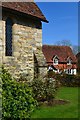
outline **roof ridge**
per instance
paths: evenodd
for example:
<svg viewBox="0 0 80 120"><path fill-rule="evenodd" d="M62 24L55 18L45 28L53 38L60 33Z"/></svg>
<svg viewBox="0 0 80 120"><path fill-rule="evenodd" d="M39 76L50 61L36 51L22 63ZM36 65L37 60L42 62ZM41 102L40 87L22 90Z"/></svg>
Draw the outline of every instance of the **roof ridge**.
<svg viewBox="0 0 80 120"><path fill-rule="evenodd" d="M49 45L45 44L42 46L46 46L55 47L67 47L71 48L72 47L65 45L67 46L63 45Z"/></svg>

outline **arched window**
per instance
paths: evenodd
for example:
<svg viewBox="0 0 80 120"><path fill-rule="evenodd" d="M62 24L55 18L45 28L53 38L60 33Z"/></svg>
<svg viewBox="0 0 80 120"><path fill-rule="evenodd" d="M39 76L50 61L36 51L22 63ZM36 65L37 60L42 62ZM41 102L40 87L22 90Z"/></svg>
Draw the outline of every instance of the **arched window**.
<svg viewBox="0 0 80 120"><path fill-rule="evenodd" d="M6 43L5 50L6 48L5 52L5 55L8 56L12 56L12 20L9 18L7 18L6 23Z"/></svg>

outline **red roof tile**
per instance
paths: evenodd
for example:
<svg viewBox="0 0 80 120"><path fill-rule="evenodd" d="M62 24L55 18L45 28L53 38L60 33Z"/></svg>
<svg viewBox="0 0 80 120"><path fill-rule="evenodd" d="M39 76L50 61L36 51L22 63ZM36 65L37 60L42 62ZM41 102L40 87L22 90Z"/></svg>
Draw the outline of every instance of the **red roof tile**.
<svg viewBox="0 0 80 120"><path fill-rule="evenodd" d="M2 7L13 10L23 13L25 13L25 14L33 16L41 20L41 21L48 22L43 14L39 8L36 4L37 3L31 2L2 2Z"/></svg>
<svg viewBox="0 0 80 120"><path fill-rule="evenodd" d="M80 59L80 52L76 54L77 59Z"/></svg>
<svg viewBox="0 0 80 120"><path fill-rule="evenodd" d="M59 59L59 62L67 62L67 58L70 57L72 60L72 62L77 62L76 56L73 54L72 49L68 46L55 46L47 45L43 45L42 50L47 61L48 62L54 62L52 60L53 56L57 55Z"/></svg>

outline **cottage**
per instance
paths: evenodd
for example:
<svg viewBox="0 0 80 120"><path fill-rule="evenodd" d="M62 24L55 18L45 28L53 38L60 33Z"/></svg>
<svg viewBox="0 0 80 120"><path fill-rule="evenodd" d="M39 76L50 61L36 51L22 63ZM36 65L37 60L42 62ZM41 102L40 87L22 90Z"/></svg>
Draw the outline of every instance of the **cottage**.
<svg viewBox="0 0 80 120"><path fill-rule="evenodd" d="M20 75L26 75L28 79L32 79L37 76L40 75L44 76L46 73L46 68L47 70L45 58L42 52L42 22L48 22L43 14L36 4L33 2L3 2L0 5L2 8L2 18L0 18L0 65L4 64L5 67L9 70L13 77L18 78L19 78Z"/></svg>
<svg viewBox="0 0 80 120"><path fill-rule="evenodd" d="M71 48L68 46L55 46L47 45L43 45L42 49L43 51L43 53L45 57L48 64L48 70L50 71L51 70L58 73L64 72L68 74L76 74L76 67L77 69L76 61L77 63L76 57L73 53Z"/></svg>

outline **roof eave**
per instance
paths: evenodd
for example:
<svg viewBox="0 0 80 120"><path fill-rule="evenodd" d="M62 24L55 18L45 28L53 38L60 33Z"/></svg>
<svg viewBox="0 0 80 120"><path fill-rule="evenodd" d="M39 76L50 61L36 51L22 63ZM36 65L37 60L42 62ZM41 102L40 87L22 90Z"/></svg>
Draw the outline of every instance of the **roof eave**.
<svg viewBox="0 0 80 120"><path fill-rule="evenodd" d="M39 19L43 22L49 23L49 21L41 19Z"/></svg>
<svg viewBox="0 0 80 120"><path fill-rule="evenodd" d="M45 19L47 18L43 19L39 18L40 17L34 16L29 14L23 13L23 15L32 17L43 22L49 23L50 22ZM17 12L18 13L22 13L22 12L15 10L5 7L2 6L2 10L9 10L10 11L11 9L12 13L13 13ZM15 12L13 12L13 11L14 11Z"/></svg>
<svg viewBox="0 0 80 120"><path fill-rule="evenodd" d="M38 16L34 15L33 15L26 13L16 10L12 9L7 7L2 4L1 7L6 9L10 9L9 10L21 13L27 15L34 17L40 20L41 21L48 23L49 23L49 20L48 22L43 14L44 17L42 18Z"/></svg>

